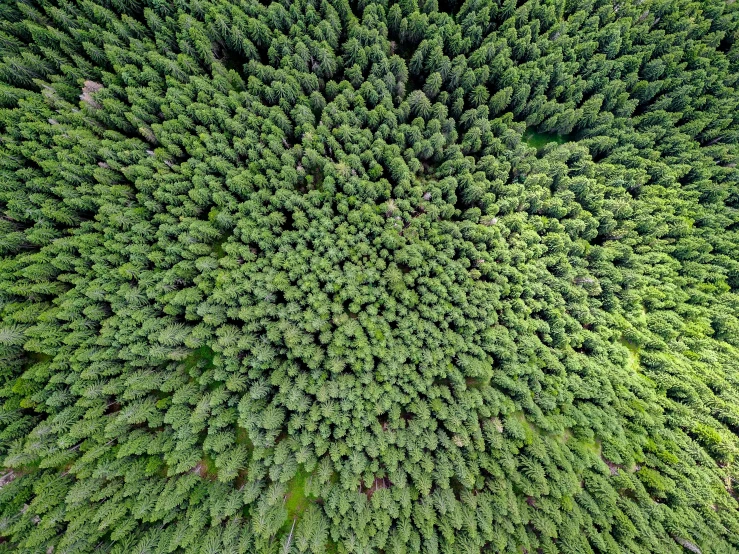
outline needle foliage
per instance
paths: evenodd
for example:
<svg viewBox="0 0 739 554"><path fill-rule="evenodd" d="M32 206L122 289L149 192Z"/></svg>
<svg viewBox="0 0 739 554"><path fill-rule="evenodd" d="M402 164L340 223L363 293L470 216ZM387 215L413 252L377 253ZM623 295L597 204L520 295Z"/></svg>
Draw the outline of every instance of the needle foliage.
<svg viewBox="0 0 739 554"><path fill-rule="evenodd" d="M243 554L726 553L739 551L739 75L739 3L719 0L379 0L0 0L0 462L0 553Z"/></svg>

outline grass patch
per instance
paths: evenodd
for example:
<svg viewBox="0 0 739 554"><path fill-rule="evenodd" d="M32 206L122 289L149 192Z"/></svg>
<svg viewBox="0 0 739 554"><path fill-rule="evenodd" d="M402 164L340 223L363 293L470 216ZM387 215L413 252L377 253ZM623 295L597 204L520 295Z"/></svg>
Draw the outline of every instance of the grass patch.
<svg viewBox="0 0 739 554"><path fill-rule="evenodd" d="M638 372L640 371L639 356L639 347L635 344L629 341L625 337L621 337L618 342L628 350L626 367L631 370Z"/></svg>
<svg viewBox="0 0 739 554"><path fill-rule="evenodd" d="M285 504L288 514L288 521L291 526L294 517L299 517L302 512L307 508L310 502L305 490L305 487L309 474L304 468L300 467L295 475L288 483L288 487L287 498Z"/></svg>
<svg viewBox="0 0 739 554"><path fill-rule="evenodd" d="M287 512L287 517L281 529L281 542L283 546L294 524L298 523L304 511L316 500L313 496L306 493L306 484L311 474L301 465L295 475L287 484L287 490L285 504L285 508ZM327 541L324 545L324 551L328 554L338 554L338 545L328 536Z"/></svg>
<svg viewBox="0 0 739 554"><path fill-rule="evenodd" d="M467 378L465 381L467 387L474 389L481 389L488 386L491 380L491 377L487 377L485 378Z"/></svg>
<svg viewBox="0 0 739 554"><path fill-rule="evenodd" d="M253 444L250 439L248 435L248 431L240 426L237 426L236 431L236 437L235 442L239 445L245 445L251 452L253 449Z"/></svg>
<svg viewBox="0 0 739 554"><path fill-rule="evenodd" d="M581 440L580 442L586 450L590 452L597 457L601 457L602 453L602 441L599 439L592 439L588 440Z"/></svg>
<svg viewBox="0 0 739 554"><path fill-rule="evenodd" d="M225 250L224 250L223 246L234 233L231 231L223 233L223 234L212 246L213 252L217 258L223 258L226 254Z"/></svg>
<svg viewBox="0 0 739 554"><path fill-rule="evenodd" d="M50 362L53 358L53 356L45 353L37 352L30 352L26 351L27 357L30 363L29 365L39 363Z"/></svg>
<svg viewBox="0 0 739 554"><path fill-rule="evenodd" d="M205 480L214 481L217 479L217 468L213 459L208 453L204 453L203 457L190 472L195 473Z"/></svg>
<svg viewBox="0 0 739 554"><path fill-rule="evenodd" d="M545 146L550 143L562 144L568 141L568 136L559 135L552 133L540 133L532 130L528 130L524 133L523 138L527 145L539 151Z"/></svg>
<svg viewBox="0 0 739 554"><path fill-rule="evenodd" d="M196 367L201 367L205 369L209 369L214 367L213 360L215 353L209 346L201 346L190 353L184 360L185 369L188 371Z"/></svg>
<svg viewBox="0 0 739 554"><path fill-rule="evenodd" d="M248 435L247 430L237 425L235 436L235 444L245 446L248 451L249 460L251 459L253 454L254 446ZM248 473L245 468L239 471L236 483L237 488L241 488L246 482Z"/></svg>
<svg viewBox="0 0 739 554"><path fill-rule="evenodd" d="M581 455L591 455L595 458L600 458L602 451L602 441L597 438L577 438L571 428L567 428L560 434L549 434L562 444L567 444L570 450Z"/></svg>

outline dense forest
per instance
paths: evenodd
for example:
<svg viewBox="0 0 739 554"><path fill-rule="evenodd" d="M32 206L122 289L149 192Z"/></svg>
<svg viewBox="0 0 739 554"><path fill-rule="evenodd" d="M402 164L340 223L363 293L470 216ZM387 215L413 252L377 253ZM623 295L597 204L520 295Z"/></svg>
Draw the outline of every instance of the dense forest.
<svg viewBox="0 0 739 554"><path fill-rule="evenodd" d="M739 551L739 39L739 3L730 0L61 0L0 0L0 553L217 554L730 553Z"/></svg>

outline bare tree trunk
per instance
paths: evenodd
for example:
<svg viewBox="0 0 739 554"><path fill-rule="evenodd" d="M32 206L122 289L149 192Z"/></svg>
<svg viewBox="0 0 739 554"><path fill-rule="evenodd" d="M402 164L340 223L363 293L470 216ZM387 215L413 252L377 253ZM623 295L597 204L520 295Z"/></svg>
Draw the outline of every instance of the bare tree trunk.
<svg viewBox="0 0 739 554"><path fill-rule="evenodd" d="M290 547L292 539L294 528L296 523L297 517L295 517L293 521L293 522L290 533L287 539L285 546L283 550L283 554L288 554Z"/></svg>

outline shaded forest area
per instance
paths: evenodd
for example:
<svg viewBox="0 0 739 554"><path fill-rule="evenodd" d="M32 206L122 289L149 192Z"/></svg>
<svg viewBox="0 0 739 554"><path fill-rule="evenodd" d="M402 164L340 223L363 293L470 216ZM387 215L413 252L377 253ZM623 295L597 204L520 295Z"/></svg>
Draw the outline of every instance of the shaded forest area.
<svg viewBox="0 0 739 554"><path fill-rule="evenodd" d="M713 553L739 552L739 90L739 3L719 0L400 0L283 0L6 0L0 8L0 553L248 554Z"/></svg>

